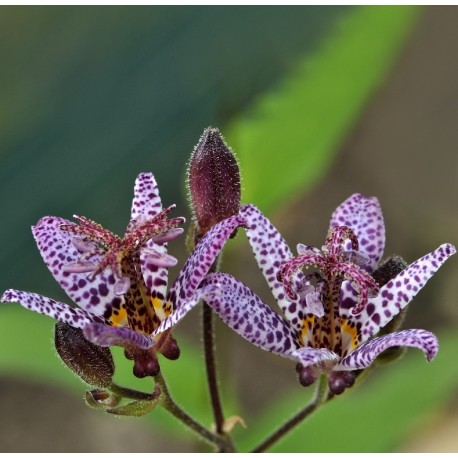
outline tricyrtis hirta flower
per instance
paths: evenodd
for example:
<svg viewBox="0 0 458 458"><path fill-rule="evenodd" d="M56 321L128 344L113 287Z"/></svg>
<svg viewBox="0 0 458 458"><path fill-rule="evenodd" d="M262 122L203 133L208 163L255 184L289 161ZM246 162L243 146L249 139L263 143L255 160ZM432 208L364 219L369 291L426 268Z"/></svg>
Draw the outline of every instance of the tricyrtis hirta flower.
<svg viewBox="0 0 458 458"><path fill-rule="evenodd" d="M143 173L136 179L130 222L122 239L86 218L76 217L78 224L56 217L43 217L32 230L40 252L50 271L68 295L80 308L73 307L37 294L14 290L6 291L1 300L5 302L17 302L34 311L51 316L73 327L82 329L85 338L97 345L103 346L118 345L125 347L127 357L134 360L134 373L138 376L155 375L159 369L156 355L158 351L172 359L177 358L180 352L169 332L152 336L163 319L177 306L192 299L200 281L205 275L220 249L214 234L202 240L199 249L188 261L187 266L178 276L173 286L167 294L168 268L177 262L167 252L167 242L179 236L183 231L177 226L183 222L183 218L166 219L173 206L163 211L155 179L151 174Z"/></svg>
<svg viewBox="0 0 458 458"><path fill-rule="evenodd" d="M381 352L393 346L408 346L421 349L429 360L434 358L438 350L437 338L430 331L410 329L376 337L381 329L402 311L448 257L456 252L451 244L445 244L411 264L383 285L378 285L374 277L384 249L385 235L382 213L377 199L354 194L336 209L332 217L328 236L322 250L304 245L298 245L299 256L294 258L283 238L267 219L254 206L244 206L240 213L246 221L247 233L258 263L284 315L275 312L247 287L230 275L219 273L208 275L202 284L203 296L207 302L229 326L252 343L266 350L297 361L300 380L303 385L311 385L322 371L327 374L331 392L338 394L355 381L351 371L368 367ZM313 267L312 271L301 272L302 267Z"/></svg>

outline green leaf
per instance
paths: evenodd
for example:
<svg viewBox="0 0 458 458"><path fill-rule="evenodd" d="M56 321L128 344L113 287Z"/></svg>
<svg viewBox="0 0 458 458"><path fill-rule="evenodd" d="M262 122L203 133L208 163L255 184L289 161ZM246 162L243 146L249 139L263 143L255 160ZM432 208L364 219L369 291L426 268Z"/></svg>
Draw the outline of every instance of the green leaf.
<svg viewBox="0 0 458 458"><path fill-rule="evenodd" d="M369 7L350 8L344 17L336 23L314 55L307 54L291 74L274 90L260 98L258 103L243 116L236 119L226 134L226 138L239 157L245 188L243 198L245 202L254 203L266 212L272 211L298 193L306 191L322 177L346 135L355 123L369 97L382 82L399 51L420 9L413 7Z"/></svg>

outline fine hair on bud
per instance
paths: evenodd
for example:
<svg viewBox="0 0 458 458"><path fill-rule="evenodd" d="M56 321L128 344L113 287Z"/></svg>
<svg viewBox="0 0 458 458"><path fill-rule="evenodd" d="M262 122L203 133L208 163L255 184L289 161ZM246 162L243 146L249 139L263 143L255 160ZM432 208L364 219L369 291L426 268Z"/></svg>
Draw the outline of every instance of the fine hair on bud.
<svg viewBox="0 0 458 458"><path fill-rule="evenodd" d="M216 224L221 221L238 213L240 207L241 189L239 167L235 155L227 145L218 129L210 127L205 130L193 152L188 166L187 182L190 202L196 225L196 237L200 238Z"/></svg>
<svg viewBox="0 0 458 458"><path fill-rule="evenodd" d="M109 348L98 346L85 339L82 330L61 322L56 322L54 337L56 350L63 363L85 382L92 386L101 388L108 387L111 383L115 368L114 362Z"/></svg>

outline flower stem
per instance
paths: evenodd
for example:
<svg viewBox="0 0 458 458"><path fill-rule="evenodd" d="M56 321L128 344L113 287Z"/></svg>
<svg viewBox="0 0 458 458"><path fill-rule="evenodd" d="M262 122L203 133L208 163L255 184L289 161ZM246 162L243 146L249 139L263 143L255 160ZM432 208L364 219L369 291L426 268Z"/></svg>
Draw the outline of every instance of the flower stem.
<svg viewBox="0 0 458 458"><path fill-rule="evenodd" d="M320 378L315 395L312 401L306 406L287 421L250 452L255 453L265 451L277 442L309 416L323 404L327 401L328 390L327 385L326 377L322 375Z"/></svg>
<svg viewBox="0 0 458 458"><path fill-rule="evenodd" d="M157 395L153 392L152 394L138 391L133 389L122 387L112 382L108 388L115 394L119 396L136 400L152 400L156 399Z"/></svg>
<svg viewBox="0 0 458 458"><path fill-rule="evenodd" d="M223 434L224 416L219 391L216 371L215 348L213 313L211 308L207 303L203 302L203 313L202 317L203 321L203 339L207 377L208 384L213 412L215 423L215 427L217 434Z"/></svg>
<svg viewBox="0 0 458 458"><path fill-rule="evenodd" d="M214 433L206 428L190 416L180 407L174 401L171 396L165 381L161 374L155 376L155 382L160 386L162 399L161 402L163 407L180 421L196 433L203 439L217 446L220 451L234 451L233 447L229 440Z"/></svg>

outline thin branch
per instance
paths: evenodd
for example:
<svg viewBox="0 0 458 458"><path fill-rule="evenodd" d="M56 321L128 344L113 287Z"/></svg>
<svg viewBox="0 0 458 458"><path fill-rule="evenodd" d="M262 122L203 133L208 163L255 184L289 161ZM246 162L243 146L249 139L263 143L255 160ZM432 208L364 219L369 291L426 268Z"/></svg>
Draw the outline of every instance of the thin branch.
<svg viewBox="0 0 458 458"><path fill-rule="evenodd" d="M281 439L288 433L301 423L305 419L308 417L323 404L326 402L328 394L327 382L325 376L321 376L317 388L315 395L312 401L304 408L287 421L268 437L260 444L251 451L254 453L265 451Z"/></svg>
<svg viewBox="0 0 458 458"><path fill-rule="evenodd" d="M161 374L154 377L156 382L161 388L162 405L165 409L185 425L195 432L203 439L212 444L217 446L219 450L231 452L234 451L231 443L223 437L214 433L202 425L185 412L182 408L178 406L172 398L164 379Z"/></svg>

